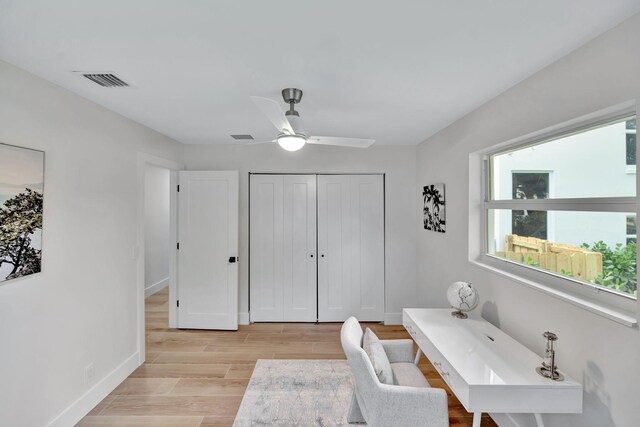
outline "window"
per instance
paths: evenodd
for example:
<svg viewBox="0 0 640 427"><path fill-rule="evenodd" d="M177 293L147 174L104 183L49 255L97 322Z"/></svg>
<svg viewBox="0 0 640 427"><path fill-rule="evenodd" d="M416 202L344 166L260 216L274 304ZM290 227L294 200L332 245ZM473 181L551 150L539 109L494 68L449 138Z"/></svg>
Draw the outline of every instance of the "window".
<svg viewBox="0 0 640 427"><path fill-rule="evenodd" d="M635 243L637 242L636 221L636 215L628 215L626 219L626 243L628 244L632 242Z"/></svg>
<svg viewBox="0 0 640 427"><path fill-rule="evenodd" d="M625 117L596 126L575 131L489 155L485 208L486 226L486 252L490 257L562 278L565 286L586 285L628 298L637 298L636 239L636 176L627 172L627 165L635 165L636 153L635 139L636 121L633 117Z"/></svg>
<svg viewBox="0 0 640 427"><path fill-rule="evenodd" d="M548 198L549 190L549 173L541 173L531 172L521 173L512 173L512 195L513 199L544 199ZM543 239L547 239L547 212L541 211L519 210L514 210L512 213L512 232L517 235L537 237Z"/></svg>
<svg viewBox="0 0 640 427"><path fill-rule="evenodd" d="M626 136L626 165L636 165L636 118L630 119L625 122Z"/></svg>

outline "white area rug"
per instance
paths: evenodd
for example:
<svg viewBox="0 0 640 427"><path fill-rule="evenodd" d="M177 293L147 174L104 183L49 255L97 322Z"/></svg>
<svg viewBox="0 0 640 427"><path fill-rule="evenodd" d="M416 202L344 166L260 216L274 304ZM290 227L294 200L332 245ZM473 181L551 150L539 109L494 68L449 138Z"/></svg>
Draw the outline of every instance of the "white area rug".
<svg viewBox="0 0 640 427"><path fill-rule="evenodd" d="M349 426L346 420L353 388L352 374L346 360L258 360L234 422L234 427L276 426L280 427L289 426L327 426Z"/></svg>

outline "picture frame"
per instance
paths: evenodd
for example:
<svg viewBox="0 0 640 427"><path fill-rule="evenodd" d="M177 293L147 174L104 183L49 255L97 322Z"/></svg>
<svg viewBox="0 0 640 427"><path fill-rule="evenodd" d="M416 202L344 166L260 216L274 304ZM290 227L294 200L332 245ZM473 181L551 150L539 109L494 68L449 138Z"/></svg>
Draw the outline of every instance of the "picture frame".
<svg viewBox="0 0 640 427"><path fill-rule="evenodd" d="M41 272L42 256L44 179L44 151L0 143L0 283L13 279L27 276Z"/></svg>
<svg viewBox="0 0 640 427"><path fill-rule="evenodd" d="M444 183L435 183L423 187L423 223L424 229L441 233L446 233L446 214L445 191Z"/></svg>

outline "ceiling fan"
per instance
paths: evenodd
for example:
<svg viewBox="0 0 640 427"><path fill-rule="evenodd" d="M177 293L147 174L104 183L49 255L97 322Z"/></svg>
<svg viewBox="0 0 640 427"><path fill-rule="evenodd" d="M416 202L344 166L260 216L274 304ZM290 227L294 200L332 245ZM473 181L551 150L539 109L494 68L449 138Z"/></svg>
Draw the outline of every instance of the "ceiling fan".
<svg viewBox="0 0 640 427"><path fill-rule="evenodd" d="M299 114L295 109L295 104L299 103L303 94L302 90L295 88L287 88L282 91L284 102L289 104L289 109L284 113L277 102L271 99L255 96L251 96L252 101L273 124L280 133L274 140L264 142L277 142L284 149L290 151L296 151L302 148L306 143L313 144L340 146L347 147L366 148L372 145L376 141L373 139L351 138L318 136L308 136L303 128Z"/></svg>

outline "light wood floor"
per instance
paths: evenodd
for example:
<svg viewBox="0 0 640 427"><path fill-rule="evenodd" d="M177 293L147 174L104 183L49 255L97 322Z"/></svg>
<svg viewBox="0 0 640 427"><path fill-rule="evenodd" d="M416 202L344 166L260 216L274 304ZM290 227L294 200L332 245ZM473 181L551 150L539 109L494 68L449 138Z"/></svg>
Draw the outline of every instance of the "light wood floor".
<svg viewBox="0 0 640 427"><path fill-rule="evenodd" d="M345 359L339 340L340 324L255 324L244 326L233 332L168 329L168 294L166 289L146 299L146 348L147 362L141 366L90 412L77 426L96 426L213 427L231 426L257 359ZM472 419L448 388L431 364L423 357L420 367L432 386L446 389L449 396L450 427L472 426ZM370 328L382 339L410 338L403 327L368 324ZM497 426L488 416L483 415L482 427Z"/></svg>

